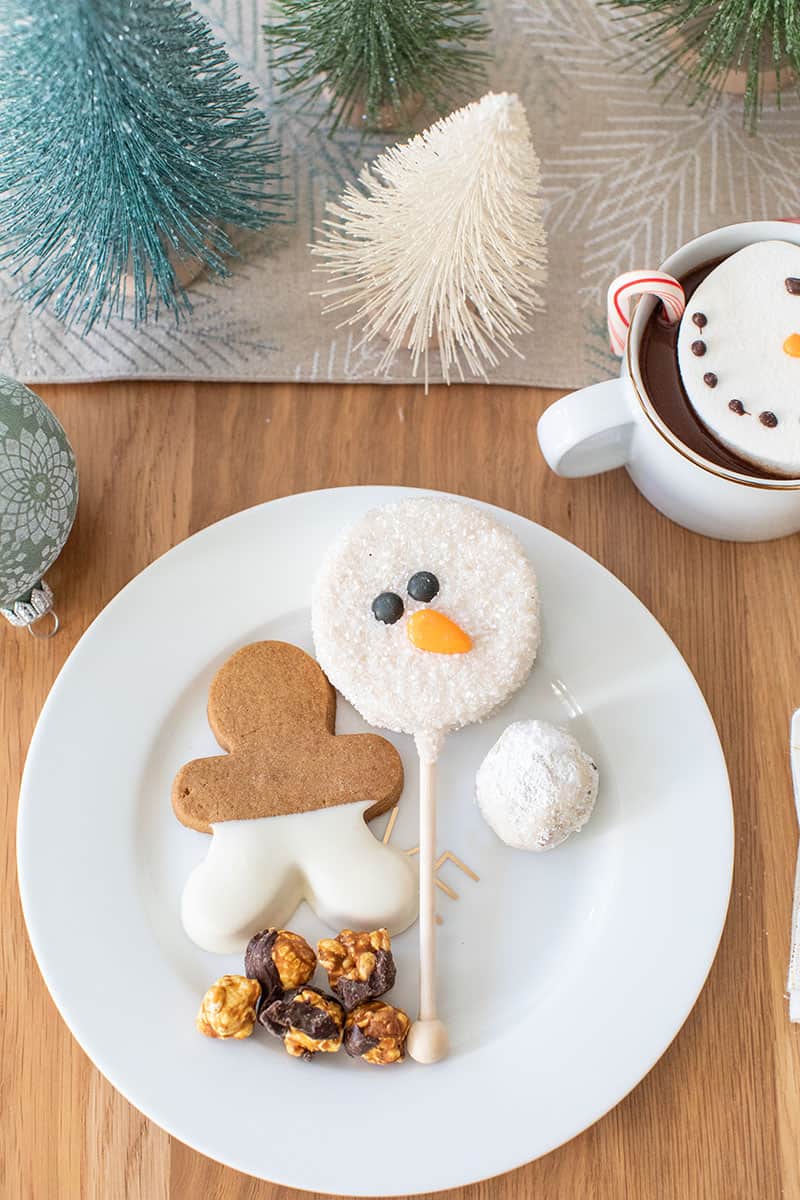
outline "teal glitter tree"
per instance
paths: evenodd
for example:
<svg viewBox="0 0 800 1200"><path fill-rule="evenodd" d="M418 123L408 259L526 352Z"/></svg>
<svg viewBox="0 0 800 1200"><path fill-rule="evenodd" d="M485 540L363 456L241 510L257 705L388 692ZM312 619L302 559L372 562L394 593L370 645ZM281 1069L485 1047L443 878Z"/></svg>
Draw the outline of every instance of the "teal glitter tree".
<svg viewBox="0 0 800 1200"><path fill-rule="evenodd" d="M98 320L128 313L139 323L165 307L178 317L191 307L180 280L205 267L220 275L227 275L226 257L235 252L227 230L233 227L260 228L280 213L280 197L268 195L276 175L277 151L270 143L267 118L252 104L254 93L187 0L0 0L0 265L22 278L20 294L35 306L47 305L63 320L89 330Z"/></svg>
<svg viewBox="0 0 800 1200"><path fill-rule="evenodd" d="M481 18L481 0L274 0L272 20L265 26L265 38L275 57L279 87L287 93L297 93L310 105L324 95L328 100L327 116L331 119L331 132L361 116L365 129L403 124L409 109L419 102L442 114L450 109L453 97L474 87L481 80L486 53L473 45L488 36L490 29Z"/></svg>
<svg viewBox="0 0 800 1200"><path fill-rule="evenodd" d="M724 89L743 95L745 120L751 129L755 128L766 88L770 89L778 100L788 84L795 85L800 77L800 4L795 0L621 0L606 0L613 8L639 14L646 20L635 36L658 81L673 71L677 82L683 75L692 103Z"/></svg>

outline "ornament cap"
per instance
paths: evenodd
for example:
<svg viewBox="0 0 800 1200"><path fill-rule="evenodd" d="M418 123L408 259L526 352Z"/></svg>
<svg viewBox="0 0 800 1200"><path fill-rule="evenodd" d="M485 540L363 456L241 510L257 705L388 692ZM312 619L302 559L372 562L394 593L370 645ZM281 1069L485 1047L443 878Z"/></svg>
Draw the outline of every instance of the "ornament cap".
<svg viewBox="0 0 800 1200"><path fill-rule="evenodd" d="M59 619L53 608L54 594L43 578L38 584L33 587L27 599L17 601L9 608L0 607L0 612L13 626L27 629L31 636L41 639L52 637L59 629ZM50 629L46 632L37 632L34 628L35 623L48 614L50 615Z"/></svg>

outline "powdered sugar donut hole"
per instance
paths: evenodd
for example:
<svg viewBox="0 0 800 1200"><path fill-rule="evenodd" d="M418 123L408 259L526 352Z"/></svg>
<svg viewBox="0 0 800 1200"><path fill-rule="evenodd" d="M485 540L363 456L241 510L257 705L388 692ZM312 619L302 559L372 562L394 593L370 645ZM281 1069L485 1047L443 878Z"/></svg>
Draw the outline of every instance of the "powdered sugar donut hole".
<svg viewBox="0 0 800 1200"><path fill-rule="evenodd" d="M372 511L346 530L330 549L317 575L312 600L312 626L317 658L331 681L371 725L414 735L435 756L443 734L487 717L524 683L536 656L540 634L538 594L534 571L515 535L474 504L435 497L421 497L395 502ZM443 615L437 619L468 638L472 645L466 652L448 653L422 648L411 641L409 623L422 610ZM379 599L378 611L387 619L377 619L372 605Z"/></svg>
<svg viewBox="0 0 800 1200"><path fill-rule="evenodd" d="M596 765L570 734L544 721L530 720L512 723L507 727L481 764L476 777L476 799L483 817L501 840L513 848L538 851L552 849L583 827L592 814L598 790L599 776Z"/></svg>

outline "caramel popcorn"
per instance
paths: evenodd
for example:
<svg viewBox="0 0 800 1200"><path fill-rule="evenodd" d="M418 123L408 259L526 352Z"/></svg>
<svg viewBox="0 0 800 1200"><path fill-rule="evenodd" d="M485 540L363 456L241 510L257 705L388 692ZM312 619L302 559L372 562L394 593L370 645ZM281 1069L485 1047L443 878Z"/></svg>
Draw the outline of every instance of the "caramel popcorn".
<svg viewBox="0 0 800 1200"><path fill-rule="evenodd" d="M323 939L318 944L319 961L328 975L330 986L348 1012L360 1004L385 994L395 983L395 966L391 950L390 939L386 928L369 932L341 931L335 939Z"/></svg>
<svg viewBox="0 0 800 1200"><path fill-rule="evenodd" d="M316 956L312 948L299 934L286 930L268 929L256 934L249 942L245 954L245 970L248 977L258 981L262 989L263 1004L267 1005L287 991L301 986L310 980L316 968Z"/></svg>
<svg viewBox="0 0 800 1200"><path fill-rule="evenodd" d="M260 984L256 981L239 975L224 975L205 993L196 1020L197 1030L206 1036L216 1038L246 1038L253 1032L256 1016L256 1008L261 992Z"/></svg>
<svg viewBox="0 0 800 1200"><path fill-rule="evenodd" d="M404 1011L382 1001L372 1001L358 1006L347 1016L343 1042L346 1052L352 1057L358 1057L369 1063L379 1065L389 1065L403 1060L405 1043L411 1022Z"/></svg>
<svg viewBox="0 0 800 1200"><path fill-rule="evenodd" d="M282 1038L285 1048L290 1055L310 1060L317 1053L338 1051L342 1043L345 1015L338 1001L313 987L305 986L296 989L262 1009L259 1015L259 1022L274 1035Z"/></svg>

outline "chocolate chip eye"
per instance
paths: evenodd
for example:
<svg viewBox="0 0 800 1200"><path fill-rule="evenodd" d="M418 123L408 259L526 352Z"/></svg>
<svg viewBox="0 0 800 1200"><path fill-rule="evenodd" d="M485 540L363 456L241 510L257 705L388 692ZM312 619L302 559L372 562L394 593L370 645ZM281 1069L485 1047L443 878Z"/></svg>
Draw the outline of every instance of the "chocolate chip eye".
<svg viewBox="0 0 800 1200"><path fill-rule="evenodd" d="M402 617L404 610L404 605L400 596L391 592L383 592L374 599L371 606L372 611L376 619L386 624L392 624L396 622Z"/></svg>
<svg viewBox="0 0 800 1200"><path fill-rule="evenodd" d="M436 596L440 589L439 582L435 575L427 571L418 571L409 579L407 587L408 594L417 602L428 603Z"/></svg>
<svg viewBox="0 0 800 1200"><path fill-rule="evenodd" d="M785 281L786 290L792 295L800 295L800 278L794 277L788 277Z"/></svg>

